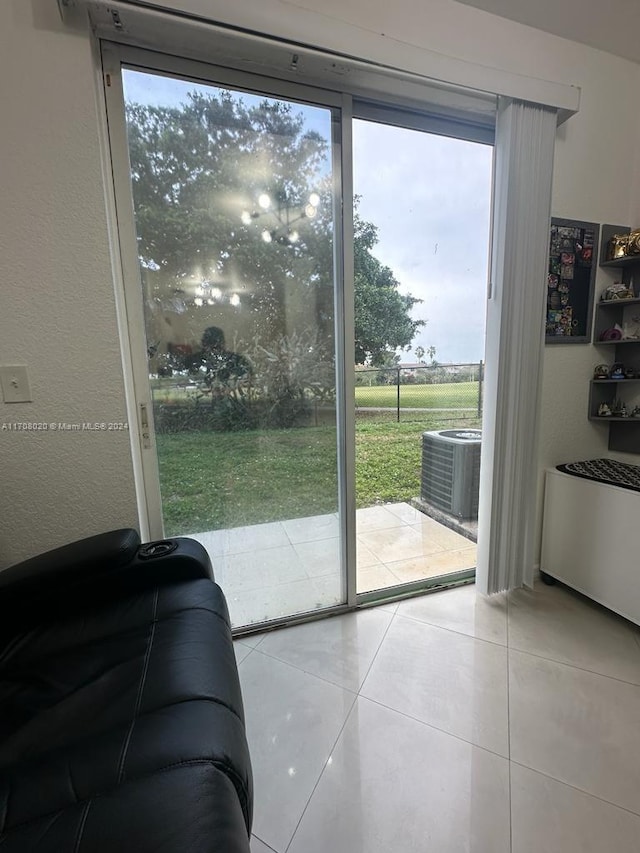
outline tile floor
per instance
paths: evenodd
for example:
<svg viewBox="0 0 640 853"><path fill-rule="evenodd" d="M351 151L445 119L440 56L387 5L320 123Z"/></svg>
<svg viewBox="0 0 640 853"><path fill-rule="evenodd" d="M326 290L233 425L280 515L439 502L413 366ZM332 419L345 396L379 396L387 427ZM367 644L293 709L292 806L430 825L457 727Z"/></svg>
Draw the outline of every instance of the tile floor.
<svg viewBox="0 0 640 853"><path fill-rule="evenodd" d="M339 570L338 516L331 514L190 535L206 547L212 559L217 580L225 591L233 625L239 627L338 604L343 600L342 582ZM476 560L476 544L404 503L375 506L358 510L356 514L357 534L357 591L364 592L474 567Z"/></svg>
<svg viewBox="0 0 640 853"><path fill-rule="evenodd" d="M432 853L636 853L640 848L640 630L563 587L539 586L534 590L489 598L476 597L474 585L438 592L402 602L245 638L235 643L244 698L255 783L254 853Z"/></svg>

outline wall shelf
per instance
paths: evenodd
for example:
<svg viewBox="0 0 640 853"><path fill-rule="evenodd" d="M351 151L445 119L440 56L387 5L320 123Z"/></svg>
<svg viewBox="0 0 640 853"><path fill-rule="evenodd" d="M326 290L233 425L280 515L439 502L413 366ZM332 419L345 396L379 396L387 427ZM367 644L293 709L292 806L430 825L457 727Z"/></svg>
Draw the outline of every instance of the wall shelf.
<svg viewBox="0 0 640 853"><path fill-rule="evenodd" d="M630 412L640 404L640 337L631 337L640 334L640 313L640 254L606 261L608 242L614 234L628 233L631 229L625 226L603 225L601 233L600 268L620 270L623 283L627 284L635 295L632 299L604 300L596 301L593 343L598 347L609 348L607 352L611 354L611 363L620 363L633 369L635 377L620 379L592 379L590 383L588 418L591 422L607 424L609 432L609 450L640 454L640 418L632 417ZM630 416L601 416L597 414L599 406L604 403L612 407L616 399L622 399ZM616 325L630 336L618 340L600 341L601 335Z"/></svg>
<svg viewBox="0 0 640 853"><path fill-rule="evenodd" d="M616 299L602 300L597 304L602 308L617 308L636 304L640 304L640 298L628 298L626 299ZM635 265L640 265L640 256L632 262Z"/></svg>
<svg viewBox="0 0 640 853"><path fill-rule="evenodd" d="M594 341L594 344L600 346L622 346L630 344L640 344L640 339L629 338L623 339L608 341L602 341L598 340Z"/></svg>
<svg viewBox="0 0 640 853"><path fill-rule="evenodd" d="M632 267L640 262L640 254L635 256L631 256L604 261L599 264L603 268L615 268L613 267L623 268Z"/></svg>
<svg viewBox="0 0 640 853"><path fill-rule="evenodd" d="M589 420L593 421L611 423L626 423L635 424L636 426L640 425L640 418L634 417L601 416L595 415L589 415Z"/></svg>

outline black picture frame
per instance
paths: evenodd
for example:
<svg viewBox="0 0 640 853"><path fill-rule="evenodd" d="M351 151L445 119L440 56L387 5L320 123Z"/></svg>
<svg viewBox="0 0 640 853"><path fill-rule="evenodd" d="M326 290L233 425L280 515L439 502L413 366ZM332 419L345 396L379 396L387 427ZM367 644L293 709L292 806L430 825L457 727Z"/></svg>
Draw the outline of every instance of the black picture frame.
<svg viewBox="0 0 640 853"><path fill-rule="evenodd" d="M595 284L598 256L600 225L596 223L565 219L551 218L546 292L547 300L545 338L546 344L591 344Z"/></svg>

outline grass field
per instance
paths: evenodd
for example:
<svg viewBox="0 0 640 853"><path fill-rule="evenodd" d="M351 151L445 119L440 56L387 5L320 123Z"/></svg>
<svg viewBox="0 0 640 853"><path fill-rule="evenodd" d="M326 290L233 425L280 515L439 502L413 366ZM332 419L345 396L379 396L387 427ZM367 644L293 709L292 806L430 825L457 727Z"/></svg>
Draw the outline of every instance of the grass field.
<svg viewBox="0 0 640 853"><path fill-rule="evenodd" d="M286 430L234 432L190 432L157 436L158 453L166 535L173 535L329 513L337 511L336 434L333 427L321 426ZM364 420L356 426L356 495L358 507L393 501L406 501L419 494L422 431L454 426L455 422L442 422L438 415L425 415L419 423L382 423ZM465 426L477 426L479 421L466 419Z"/></svg>
<svg viewBox="0 0 640 853"><path fill-rule="evenodd" d="M400 385L400 404L402 408L476 408L478 401L478 382L473 382L425 385ZM397 385L385 385L381 386L355 386L355 403L357 407L386 408L395 408L397 404ZM184 402L194 399L196 392L195 384L188 385L185 379L180 384L174 379L165 378L153 381L153 394L155 402Z"/></svg>
<svg viewBox="0 0 640 853"><path fill-rule="evenodd" d="M476 408L478 401L478 383L472 382L426 385L400 385L400 407L421 408ZM383 386L357 386L355 390L356 407L390 407L395 408L397 404L397 386L393 385Z"/></svg>

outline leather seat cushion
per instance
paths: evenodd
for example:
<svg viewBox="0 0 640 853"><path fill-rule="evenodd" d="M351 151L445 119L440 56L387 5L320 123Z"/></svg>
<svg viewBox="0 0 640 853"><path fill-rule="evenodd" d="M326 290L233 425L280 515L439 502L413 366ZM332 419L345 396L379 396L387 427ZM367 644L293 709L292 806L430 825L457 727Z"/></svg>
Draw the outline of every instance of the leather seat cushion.
<svg viewBox="0 0 640 853"><path fill-rule="evenodd" d="M141 779L158 773L157 785L163 787L165 778L182 778L177 769L201 767L208 785L233 786L247 828L251 823L251 772L244 731L242 702L225 601L218 586L206 579L150 589L123 600L89 608L81 616L57 621L54 613L49 621L17 636L0 653L0 833L62 813L74 814L80 804L116 795ZM228 782L213 782L221 774ZM166 804L157 802L158 815Z"/></svg>
<svg viewBox="0 0 640 853"><path fill-rule="evenodd" d="M95 798L78 802L62 810L13 826L0 836L3 853L23 853L28 850L40 853L60 853L67 850L76 853L112 853L116 851L142 853L175 853L182 850L191 853L248 853L249 845L243 814L232 784L226 775L208 762L194 762L157 772L150 776L129 781Z"/></svg>

